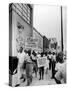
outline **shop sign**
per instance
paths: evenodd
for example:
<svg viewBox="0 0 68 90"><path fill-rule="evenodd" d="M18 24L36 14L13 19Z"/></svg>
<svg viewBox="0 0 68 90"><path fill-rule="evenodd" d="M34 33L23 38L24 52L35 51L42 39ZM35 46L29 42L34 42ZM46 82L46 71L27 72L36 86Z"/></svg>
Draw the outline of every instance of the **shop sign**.
<svg viewBox="0 0 68 90"><path fill-rule="evenodd" d="M38 39L33 39L33 37L30 37L26 39L25 44L25 48L30 48L34 49L37 48Z"/></svg>
<svg viewBox="0 0 68 90"><path fill-rule="evenodd" d="M38 39L33 39L32 37L28 37L30 38L27 38L26 42L32 42L33 43L38 42Z"/></svg>
<svg viewBox="0 0 68 90"><path fill-rule="evenodd" d="M28 42L30 43L25 43L25 47L28 48L26 47L31 48L36 48L37 47L36 43Z"/></svg>

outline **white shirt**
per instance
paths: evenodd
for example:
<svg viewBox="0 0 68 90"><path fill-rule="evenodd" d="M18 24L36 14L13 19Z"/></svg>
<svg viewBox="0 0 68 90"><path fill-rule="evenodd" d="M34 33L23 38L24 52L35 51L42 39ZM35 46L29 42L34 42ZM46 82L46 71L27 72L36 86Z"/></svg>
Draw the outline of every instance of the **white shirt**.
<svg viewBox="0 0 68 90"><path fill-rule="evenodd" d="M56 61L56 55L52 55L52 60Z"/></svg>
<svg viewBox="0 0 68 90"><path fill-rule="evenodd" d="M66 63L64 62L65 63L60 64L62 63L57 63L56 68L56 70L58 70L56 74L55 75L56 79L62 81L61 83L65 83L66 81Z"/></svg>
<svg viewBox="0 0 68 90"><path fill-rule="evenodd" d="M17 71L18 79L18 84L20 84L20 78L23 72L24 72L22 68L23 63L25 59L24 59L26 54L24 53L26 52L21 52L23 53L18 53L18 56L17 56L19 60L18 65L18 73Z"/></svg>
<svg viewBox="0 0 68 90"><path fill-rule="evenodd" d="M52 54L50 54L48 56L50 60L52 58Z"/></svg>
<svg viewBox="0 0 68 90"><path fill-rule="evenodd" d="M57 71L61 69L62 68L62 64L58 62L55 67L55 71L56 69Z"/></svg>
<svg viewBox="0 0 68 90"><path fill-rule="evenodd" d="M39 54L37 54L37 58L40 58L42 56Z"/></svg>
<svg viewBox="0 0 68 90"><path fill-rule="evenodd" d="M23 63L24 61L25 53L23 51L22 53L18 53L19 63Z"/></svg>

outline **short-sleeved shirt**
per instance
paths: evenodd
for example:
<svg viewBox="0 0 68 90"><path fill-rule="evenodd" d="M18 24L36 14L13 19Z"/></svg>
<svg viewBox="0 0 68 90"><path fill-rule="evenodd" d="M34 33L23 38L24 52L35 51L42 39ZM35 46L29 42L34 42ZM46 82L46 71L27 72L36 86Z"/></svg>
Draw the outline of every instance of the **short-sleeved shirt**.
<svg viewBox="0 0 68 90"><path fill-rule="evenodd" d="M52 55L52 62L53 60L56 61L56 55Z"/></svg>
<svg viewBox="0 0 68 90"><path fill-rule="evenodd" d="M56 79L60 81L63 80L63 83L66 83L66 63L65 62L61 64L59 63L57 64L55 70L56 68L57 72L55 75Z"/></svg>
<svg viewBox="0 0 68 90"><path fill-rule="evenodd" d="M25 53L23 51L22 53L18 53L19 63L23 63L24 61Z"/></svg>
<svg viewBox="0 0 68 90"><path fill-rule="evenodd" d="M49 59L52 59L52 55L50 53L48 56Z"/></svg>

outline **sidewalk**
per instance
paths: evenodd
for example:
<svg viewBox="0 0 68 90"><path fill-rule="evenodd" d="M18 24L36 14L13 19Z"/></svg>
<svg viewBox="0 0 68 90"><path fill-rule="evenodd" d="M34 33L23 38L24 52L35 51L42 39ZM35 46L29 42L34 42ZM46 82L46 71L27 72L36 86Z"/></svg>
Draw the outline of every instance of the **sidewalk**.
<svg viewBox="0 0 68 90"><path fill-rule="evenodd" d="M39 75L37 75L37 79L34 74L33 76L33 80L30 86L34 86L45 85L49 85L56 84L55 80L53 79L51 79L51 71L49 71L48 74L44 74L44 79L43 80L39 80ZM25 83L21 83L20 87L21 86L26 86L27 80Z"/></svg>

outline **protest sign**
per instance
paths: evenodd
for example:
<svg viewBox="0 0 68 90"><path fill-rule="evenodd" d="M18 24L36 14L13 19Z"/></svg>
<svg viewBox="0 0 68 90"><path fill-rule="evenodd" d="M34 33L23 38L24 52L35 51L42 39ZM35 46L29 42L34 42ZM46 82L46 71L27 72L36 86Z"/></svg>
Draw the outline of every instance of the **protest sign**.
<svg viewBox="0 0 68 90"><path fill-rule="evenodd" d="M39 58L37 59L38 67L46 66L46 58L44 57Z"/></svg>

